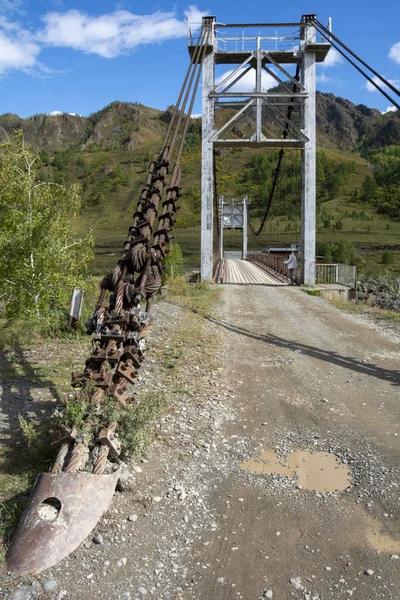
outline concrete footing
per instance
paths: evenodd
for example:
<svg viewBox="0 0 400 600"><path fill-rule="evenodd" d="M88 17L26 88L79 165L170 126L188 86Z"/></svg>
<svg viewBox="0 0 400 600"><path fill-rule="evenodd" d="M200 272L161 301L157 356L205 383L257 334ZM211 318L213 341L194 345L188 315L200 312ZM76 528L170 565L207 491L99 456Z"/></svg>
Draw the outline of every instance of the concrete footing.
<svg viewBox="0 0 400 600"><path fill-rule="evenodd" d="M314 289L318 290L321 297L332 300L333 299L341 299L347 301L355 299L355 289L343 285L333 284L319 284L314 287Z"/></svg>

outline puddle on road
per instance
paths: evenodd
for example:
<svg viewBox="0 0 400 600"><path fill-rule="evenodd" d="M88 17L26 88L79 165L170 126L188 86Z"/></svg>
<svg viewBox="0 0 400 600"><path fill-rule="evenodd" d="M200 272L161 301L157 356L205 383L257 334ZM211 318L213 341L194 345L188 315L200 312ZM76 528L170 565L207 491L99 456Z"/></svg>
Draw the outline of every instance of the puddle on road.
<svg viewBox="0 0 400 600"><path fill-rule="evenodd" d="M297 474L298 480L298 484L309 490L324 492L331 492L345 490L351 483L351 476L347 465L341 464L337 457L333 454L322 452L313 452L306 450L299 450L290 454L287 460L280 459L275 452L271 450L264 451L254 459L243 462L239 465L241 469L257 474L277 474L291 476Z"/></svg>
<svg viewBox="0 0 400 600"><path fill-rule="evenodd" d="M372 545L374 549L380 552L396 553L396 554L400 553L400 540L397 540L390 536L381 532L382 528L382 524L370 517L369 522L367 528L367 538L368 542Z"/></svg>

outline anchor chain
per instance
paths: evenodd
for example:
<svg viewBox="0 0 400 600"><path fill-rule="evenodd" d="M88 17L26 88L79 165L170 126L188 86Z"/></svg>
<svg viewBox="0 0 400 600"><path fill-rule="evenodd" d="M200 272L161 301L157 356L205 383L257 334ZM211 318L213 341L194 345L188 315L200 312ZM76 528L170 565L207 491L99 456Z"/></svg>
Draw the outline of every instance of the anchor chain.
<svg viewBox="0 0 400 600"><path fill-rule="evenodd" d="M166 198L162 202L169 166L168 156L169 150L166 146L157 160L150 163L146 184L141 192L121 257L113 270L105 275L100 284L100 293L93 315L86 324L88 334L93 334L91 354L86 361L84 372L72 374L72 385L77 391L77 399L88 399L95 407L96 413L101 414L106 397L111 398L114 402L127 405L134 401L133 387L137 380L138 372L144 359L146 347L145 340L149 333L152 321L149 312L151 301L162 285L163 261L169 249L170 231L175 222L175 214L178 208L180 175L180 167L174 167L170 186L166 191ZM51 472L75 472L84 466L88 454L83 440L76 438L62 445ZM93 474L104 473L108 459L116 459L121 450L114 424L102 431L96 441L97 453L92 469ZM109 295L108 307L104 305L107 291ZM159 206L163 209L158 217ZM71 441L75 445L71 451Z"/></svg>

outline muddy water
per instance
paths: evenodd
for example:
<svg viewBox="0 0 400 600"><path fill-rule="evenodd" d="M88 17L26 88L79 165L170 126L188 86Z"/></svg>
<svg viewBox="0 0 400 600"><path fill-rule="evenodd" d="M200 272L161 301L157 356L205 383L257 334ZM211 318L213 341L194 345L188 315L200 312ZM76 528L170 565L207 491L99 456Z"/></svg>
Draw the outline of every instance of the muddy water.
<svg viewBox="0 0 400 600"><path fill-rule="evenodd" d="M256 474L277 474L291 476L297 475L298 479L298 484L307 489L315 491L326 492L340 491L346 489L351 483L351 477L347 465L341 464L335 455L323 452L313 452L306 450L299 450L290 454L286 462L279 458L274 451L268 450L262 452L260 455L253 459L240 464L240 468Z"/></svg>

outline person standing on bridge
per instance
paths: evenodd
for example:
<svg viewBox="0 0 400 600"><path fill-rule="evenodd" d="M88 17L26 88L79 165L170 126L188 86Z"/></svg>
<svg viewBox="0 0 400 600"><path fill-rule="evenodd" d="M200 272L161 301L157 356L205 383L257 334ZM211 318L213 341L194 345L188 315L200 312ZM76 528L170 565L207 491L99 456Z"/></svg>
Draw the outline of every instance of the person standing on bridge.
<svg viewBox="0 0 400 600"><path fill-rule="evenodd" d="M297 259L295 254L293 250L288 259L284 261L288 268L290 281L290 285L294 285L294 272L297 267Z"/></svg>

